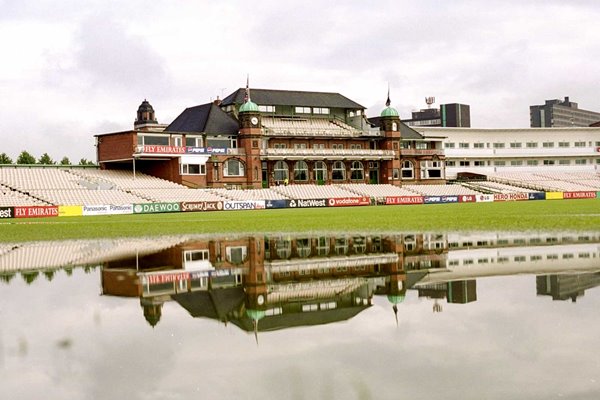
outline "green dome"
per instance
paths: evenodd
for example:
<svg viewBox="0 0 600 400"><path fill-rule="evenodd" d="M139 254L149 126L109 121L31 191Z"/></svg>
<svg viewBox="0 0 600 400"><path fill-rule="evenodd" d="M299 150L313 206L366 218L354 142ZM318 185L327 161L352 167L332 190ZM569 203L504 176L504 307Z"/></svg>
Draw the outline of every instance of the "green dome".
<svg viewBox="0 0 600 400"><path fill-rule="evenodd" d="M398 304L403 302L405 298L405 296L403 295L388 295L387 297L389 302L393 304Z"/></svg>
<svg viewBox="0 0 600 400"><path fill-rule="evenodd" d="M383 117L399 117L399 114L397 110L396 109L389 106L382 111L380 116Z"/></svg>
<svg viewBox="0 0 600 400"><path fill-rule="evenodd" d="M255 321L257 321L265 317L266 314L265 311L252 309L247 309L246 311L246 315L250 318Z"/></svg>
<svg viewBox="0 0 600 400"><path fill-rule="evenodd" d="M240 106L239 111L240 113L245 112L259 112L259 110L258 105L250 100L249 100Z"/></svg>

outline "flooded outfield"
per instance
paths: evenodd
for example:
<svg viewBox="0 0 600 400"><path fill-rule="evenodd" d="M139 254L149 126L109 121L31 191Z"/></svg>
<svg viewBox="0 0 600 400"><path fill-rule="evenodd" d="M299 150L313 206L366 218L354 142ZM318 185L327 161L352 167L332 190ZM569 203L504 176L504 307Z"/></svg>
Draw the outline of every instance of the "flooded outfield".
<svg viewBox="0 0 600 400"><path fill-rule="evenodd" d="M64 241L0 244L0 398L23 399L138 399L224 398L359 399L482 399L543 399L554 398L587 399L600 397L600 359L595 353L600 344L600 288L600 232L537 235L532 233L479 233L471 235L422 233L273 235L181 236L150 238Z"/></svg>

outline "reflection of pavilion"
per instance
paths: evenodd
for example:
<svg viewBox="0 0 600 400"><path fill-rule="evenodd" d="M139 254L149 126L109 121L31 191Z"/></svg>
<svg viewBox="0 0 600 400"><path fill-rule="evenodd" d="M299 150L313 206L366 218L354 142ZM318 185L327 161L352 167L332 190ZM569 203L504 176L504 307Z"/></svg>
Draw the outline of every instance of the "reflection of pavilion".
<svg viewBox="0 0 600 400"><path fill-rule="evenodd" d="M385 296L395 314L409 290L416 290L419 297L432 299L434 312L443 310L441 302L466 304L477 300L476 279L481 277L520 274L549 275L537 278L538 294L552 295L554 299L578 298L586 290L599 284L600 234L484 234L463 237L441 234L348 234L333 236L324 234L214 237L170 237L155 239L136 239L12 244L0 248L0 277L7 285L19 273L28 283L43 273L49 282L61 269L69 273L74 266L101 266L102 295L138 298L146 319L152 327L159 323L164 302L175 301L193 316L233 324L247 331L265 331L348 320L372 305L374 296Z"/></svg>

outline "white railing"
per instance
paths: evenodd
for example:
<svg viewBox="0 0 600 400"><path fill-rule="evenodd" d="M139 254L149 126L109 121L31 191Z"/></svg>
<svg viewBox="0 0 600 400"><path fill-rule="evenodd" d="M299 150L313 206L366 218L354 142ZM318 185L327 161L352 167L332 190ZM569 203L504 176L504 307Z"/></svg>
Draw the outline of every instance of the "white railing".
<svg viewBox="0 0 600 400"><path fill-rule="evenodd" d="M286 148L282 149L278 148L261 149L261 156L292 157L304 157L308 158L321 157L336 157L340 158L349 157L362 157L383 158L394 157L394 150L389 150L353 149L292 149Z"/></svg>

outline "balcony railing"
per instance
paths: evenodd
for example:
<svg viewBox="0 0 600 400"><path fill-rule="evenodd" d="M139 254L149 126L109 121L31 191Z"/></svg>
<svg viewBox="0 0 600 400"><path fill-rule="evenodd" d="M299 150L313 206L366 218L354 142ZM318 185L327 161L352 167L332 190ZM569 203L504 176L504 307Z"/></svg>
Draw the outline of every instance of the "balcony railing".
<svg viewBox="0 0 600 400"><path fill-rule="evenodd" d="M411 156L421 156L436 155L440 156L444 155L444 150L442 149L401 149L401 153L402 155Z"/></svg>
<svg viewBox="0 0 600 400"><path fill-rule="evenodd" d="M292 149L286 148L282 149L278 148L261 149L261 156L271 159L281 159L285 158L290 159L304 159L308 158L313 159L362 159L366 158L379 159L393 159L395 152L391 150L351 149Z"/></svg>

